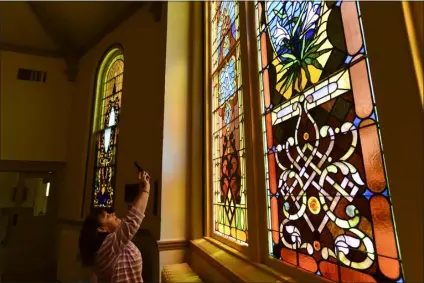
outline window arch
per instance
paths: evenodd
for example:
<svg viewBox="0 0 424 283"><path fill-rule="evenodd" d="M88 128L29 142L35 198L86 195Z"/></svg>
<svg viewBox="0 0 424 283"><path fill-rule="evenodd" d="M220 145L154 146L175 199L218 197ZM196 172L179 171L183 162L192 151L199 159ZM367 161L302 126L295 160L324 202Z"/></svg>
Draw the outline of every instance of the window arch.
<svg viewBox="0 0 424 283"><path fill-rule="evenodd" d="M124 59L122 49L116 47L109 50L102 60L97 76L96 85L96 97L93 121L93 131L95 136L94 159L94 171L93 184L92 207L113 208L116 174L116 167L118 143L119 125L120 112L121 108L124 67Z"/></svg>

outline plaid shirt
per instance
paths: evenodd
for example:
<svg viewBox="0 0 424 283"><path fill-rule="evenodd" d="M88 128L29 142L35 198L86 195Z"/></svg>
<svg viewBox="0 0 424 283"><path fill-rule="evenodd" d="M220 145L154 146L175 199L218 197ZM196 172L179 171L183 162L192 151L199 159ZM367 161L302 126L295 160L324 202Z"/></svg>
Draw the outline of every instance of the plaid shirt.
<svg viewBox="0 0 424 283"><path fill-rule="evenodd" d="M125 283L142 283L142 261L141 254L137 247L131 242L131 240L139 228L144 216L139 212L137 208L132 207L115 232L108 235L102 244L97 254L96 261L96 274L98 278L98 282Z"/></svg>

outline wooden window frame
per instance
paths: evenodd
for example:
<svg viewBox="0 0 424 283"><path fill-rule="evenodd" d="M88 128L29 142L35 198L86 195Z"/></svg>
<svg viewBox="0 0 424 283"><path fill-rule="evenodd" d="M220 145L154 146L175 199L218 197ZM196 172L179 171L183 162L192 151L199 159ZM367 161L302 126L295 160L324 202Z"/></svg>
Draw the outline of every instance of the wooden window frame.
<svg viewBox="0 0 424 283"><path fill-rule="evenodd" d="M209 2L204 4L205 16L205 34L204 67L206 71L204 76L205 86L204 94L205 98L204 108L205 118L205 193L204 204L206 209L205 218L205 239L220 242L219 248L239 257L248 260L253 264L268 267L277 272L283 272L303 282L312 280L316 282L328 282L326 279L271 257L268 250L266 189L264 189L265 183L261 110L259 106L261 102L257 65L258 60L256 36L247 36L255 33L255 24L256 16L254 2L239 2L241 61L242 67L244 108L246 120L250 122L245 124L246 158L246 169L247 185L249 242L247 247L243 247L230 240L215 234L213 226L211 144L212 146L211 129L212 116L210 111L211 105L210 60L209 56L210 48ZM395 142L390 140L393 135L393 131L386 128L396 120L387 112L394 111L394 98L387 98L388 93L394 93L397 89L395 77L386 66L382 53L389 54L391 50L380 50L389 40L382 42L378 32L386 25L390 25L389 29L395 38L403 38L408 37L406 27L395 29L395 25L405 21L401 2L374 3L360 2L362 23L366 40L367 52L370 57L370 68L372 79L372 85L375 92L377 108L379 109L379 122L382 128L381 132L383 143L385 147L384 155L389 177L391 181L390 189L392 201L394 205L394 218L399 221L395 224L399 243L401 247L404 273L405 278L412 281L420 276L418 268L423 263L422 256L418 260L410 243L412 236L417 244L422 233L411 236L408 223L398 223L401 219L406 220L408 212L414 211L406 200L402 200L403 188L399 181L408 170L399 167L396 163L397 152L393 150ZM416 81L417 74L403 79L408 81L409 101L404 102L406 107L412 109L415 117L422 105L421 100L420 85ZM401 43L396 44L403 52L400 56L401 68L411 73L414 69L414 57L409 52L407 40L405 44ZM379 11L381 5L392 14L376 20L371 16ZM415 178L409 181L416 185L423 182ZM421 141L413 141L414 145L418 145ZM414 193L419 194L418 185ZM413 149L408 148L407 151L412 153ZM424 219L420 213L420 220Z"/></svg>

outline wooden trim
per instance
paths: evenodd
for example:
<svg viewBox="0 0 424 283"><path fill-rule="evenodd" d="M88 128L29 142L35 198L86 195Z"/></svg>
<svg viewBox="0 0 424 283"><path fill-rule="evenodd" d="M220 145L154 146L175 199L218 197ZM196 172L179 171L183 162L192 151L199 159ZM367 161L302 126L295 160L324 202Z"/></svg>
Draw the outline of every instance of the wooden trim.
<svg viewBox="0 0 424 283"><path fill-rule="evenodd" d="M212 172L211 164L212 156L212 139L211 130L212 132L211 110L212 104L210 87L211 83L210 76L211 63L209 58L210 50L210 36L211 38L210 29L211 26L210 21L210 2L204 2L205 7L204 28L204 59L204 69L205 67L204 76L204 158L203 156L204 164L204 204L206 217L205 220L205 235L211 236L213 232L213 209L212 205L213 195L213 185L211 172Z"/></svg>
<svg viewBox="0 0 424 283"><path fill-rule="evenodd" d="M198 96L204 89L203 83L204 59L202 55L204 41L203 38L203 20L202 13L203 3L199 2L191 2L189 6L189 17L188 50L190 55L187 62L190 67L187 75L189 83L188 85L187 114L187 129L189 137L187 141L187 147L191 149L187 152L188 184L186 194L189 201L186 214L188 212L187 223L188 230L187 239L196 239L204 236L203 227L203 206L202 202L204 198L203 193L203 163L203 152L204 148L203 139L203 134L198 133L203 132L204 124L203 118L204 114L203 108L198 106L203 105L203 95Z"/></svg>
<svg viewBox="0 0 424 283"><path fill-rule="evenodd" d="M3 85L2 86L3 79L2 81L3 76L2 69L3 71L3 66L2 55L0 51L0 161L2 158L2 126L1 128L2 120L1 118L2 114L2 95Z"/></svg>
<svg viewBox="0 0 424 283"><path fill-rule="evenodd" d="M194 240L190 242L193 254L195 253L204 258L206 262L223 274L230 282L297 282L294 278L275 271L264 265L250 261L246 255L215 240L208 237L205 238Z"/></svg>
<svg viewBox="0 0 424 283"><path fill-rule="evenodd" d="M66 167L66 163L59 161L38 161L16 160L0 160L0 172L14 172L18 171L21 172L54 172L62 170Z"/></svg>
<svg viewBox="0 0 424 283"><path fill-rule="evenodd" d="M168 241L157 241L158 249L160 251L176 250L183 249L187 248L189 245L189 241L187 240L172 240Z"/></svg>
<svg viewBox="0 0 424 283"><path fill-rule="evenodd" d="M417 79L418 86L420 93L421 103L424 108L424 103L423 70L423 66L422 62L423 58L421 58L423 50L423 46L419 47L420 41L418 37L419 35L418 31L419 27L414 23L414 18L412 14L412 3L406 2L402 2L402 6L404 14L405 24L409 40L410 48L416 75ZM419 19L415 19L417 21Z"/></svg>
<svg viewBox="0 0 424 283"><path fill-rule="evenodd" d="M33 47L20 45L15 44L6 42L0 42L0 50L3 51L19 53L44 57L48 57L55 58L64 59L65 55L60 51L41 49Z"/></svg>
<svg viewBox="0 0 424 283"><path fill-rule="evenodd" d="M207 218L207 207L206 203L207 193L207 187L205 186L207 178L206 171L206 163L209 162L205 159L206 157L206 129L206 100L205 93L208 88L206 77L208 73L207 70L207 62L202 58L202 88L201 90L203 94L201 97L202 113L202 138L201 142L202 150L202 175L201 179L202 197L201 204L202 202L202 234L203 236L207 235L208 228L207 227L208 223L205 219ZM201 41L202 39L201 53L203 58L208 58L206 57L207 39L207 28L208 26L206 21L207 7L207 2L201 2L201 14L202 34Z"/></svg>
<svg viewBox="0 0 424 283"><path fill-rule="evenodd" d="M402 8L403 2L390 2L360 1L360 7L363 29L369 61L368 67L371 75L373 98L376 104L378 114L380 143L382 150L382 160L390 192L391 210L394 230L397 235L397 244L405 282L423 282L423 267L424 263L423 252L423 228L415 229L411 234L411 214L415 223L423 223L423 173L424 169L423 154L423 145L424 141L422 131L424 124L422 103L409 42L404 12ZM393 56L393 50L396 50L396 62L395 69L388 68L387 59ZM407 189L409 197L405 197L405 187ZM389 43L391 48L386 48ZM401 98L397 95L401 94Z"/></svg>
<svg viewBox="0 0 424 283"><path fill-rule="evenodd" d="M251 173L254 179L253 187L256 189L251 191L250 197L255 199L254 207L256 208L256 212L249 215L254 218L255 230L250 233L256 232L256 247L259 258L263 260L269 256L268 233L268 223L267 184L265 170L264 146L263 142L262 115L262 99L260 88L258 65L258 49L256 36L248 36L246 39L248 48L247 52L249 56L247 70L249 73L249 84L250 90L249 105L244 107L250 107L251 115L252 147L254 149L252 153L251 163L255 165ZM246 2L246 17L249 22L247 34L256 34L256 24L257 20L255 2Z"/></svg>
<svg viewBox="0 0 424 283"><path fill-rule="evenodd" d="M209 237L223 244L224 245L232 248L247 255L249 251L249 246L240 244L219 234L213 231Z"/></svg>
<svg viewBox="0 0 424 283"><path fill-rule="evenodd" d="M259 116L259 123L256 123L256 118L254 110L259 104L255 104L254 99L258 97L258 92L252 87L252 83L257 76L251 77L252 62L257 62L251 60L257 58L257 53L249 51L249 44L250 34L254 34L250 29L251 26L248 12L249 4L254 2L240 2L239 5L240 52L242 85L242 99L244 120L249 122L244 123L244 133L239 133L244 136L245 158L245 169L246 179L245 184L247 208L248 238L248 247L245 249L250 259L256 261L260 259L259 246L259 223L256 219L260 214L248 208L257 208L260 201L255 195L257 190L263 187L263 184L258 184L257 175L263 175L264 170L257 165L263 158L261 147L258 147L257 142L262 140L262 132L260 137L255 139L255 127L261 127L261 116ZM258 162L256 152L261 151ZM255 68L257 65L253 65Z"/></svg>
<svg viewBox="0 0 424 283"><path fill-rule="evenodd" d="M225 278L229 279L230 282L244 282L241 277L234 273L234 271L227 269L224 260L219 261L213 257L217 250L212 250L207 246L208 242L200 242L206 240L205 239L200 239L191 241L190 244L191 252L197 254L203 258L206 262L214 268L220 271Z"/></svg>

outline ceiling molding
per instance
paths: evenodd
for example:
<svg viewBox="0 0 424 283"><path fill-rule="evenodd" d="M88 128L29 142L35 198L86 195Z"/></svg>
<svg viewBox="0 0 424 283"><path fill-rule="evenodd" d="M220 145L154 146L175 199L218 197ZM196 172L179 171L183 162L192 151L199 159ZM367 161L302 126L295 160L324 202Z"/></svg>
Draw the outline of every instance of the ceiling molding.
<svg viewBox="0 0 424 283"><path fill-rule="evenodd" d="M42 57L61 58L65 58L65 56L61 51L57 51L41 49L33 47L14 44L6 42L0 42L0 50L5 51L20 53L30 55L40 56Z"/></svg>
<svg viewBox="0 0 424 283"><path fill-rule="evenodd" d="M143 6L147 3L145 2L139 1L141 2L134 2L129 5L128 9L127 9L118 17L113 21L111 22L105 27L95 36L86 44L81 48L79 49L77 53L80 59L83 56L90 50L99 43L102 39L106 37L106 35L110 33L127 20L133 15Z"/></svg>

